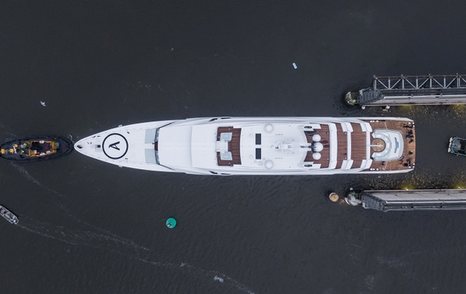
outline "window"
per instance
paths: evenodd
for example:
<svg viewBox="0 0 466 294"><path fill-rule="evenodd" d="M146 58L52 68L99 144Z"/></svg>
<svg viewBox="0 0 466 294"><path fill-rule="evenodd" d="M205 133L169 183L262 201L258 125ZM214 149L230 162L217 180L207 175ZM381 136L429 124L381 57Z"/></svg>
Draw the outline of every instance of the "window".
<svg viewBox="0 0 466 294"><path fill-rule="evenodd" d="M260 133L256 133L255 136L255 141L256 145L261 145L261 135Z"/></svg>
<svg viewBox="0 0 466 294"><path fill-rule="evenodd" d="M260 160L261 158L261 148L256 148L255 150L255 154L256 160Z"/></svg>

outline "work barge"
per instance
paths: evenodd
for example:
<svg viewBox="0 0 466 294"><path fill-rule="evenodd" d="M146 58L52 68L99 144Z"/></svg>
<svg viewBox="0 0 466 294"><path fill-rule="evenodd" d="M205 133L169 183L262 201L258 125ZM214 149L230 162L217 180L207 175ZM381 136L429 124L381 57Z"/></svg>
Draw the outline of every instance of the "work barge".
<svg viewBox="0 0 466 294"><path fill-rule="evenodd" d="M361 206L365 209L369 209L386 212L389 211L404 211L427 210L466 210L466 189L421 189L417 190L366 190L358 192L351 190L345 198L345 202L352 206Z"/></svg>
<svg viewBox="0 0 466 294"><path fill-rule="evenodd" d="M400 76L373 76L372 87L360 89L359 91L350 91L345 96L345 100L348 105L357 105L364 109L371 106L376 106L388 108L392 106L417 105L445 105L466 104L466 75L461 74L449 75L430 75L417 76L400 75Z"/></svg>

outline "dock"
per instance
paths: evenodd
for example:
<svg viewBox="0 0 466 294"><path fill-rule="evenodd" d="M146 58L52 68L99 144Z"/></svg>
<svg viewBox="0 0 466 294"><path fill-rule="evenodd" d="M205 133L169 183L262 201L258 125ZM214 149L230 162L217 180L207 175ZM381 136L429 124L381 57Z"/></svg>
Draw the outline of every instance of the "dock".
<svg viewBox="0 0 466 294"><path fill-rule="evenodd" d="M421 190L365 190L360 192L350 191L345 200L347 204L354 206L360 205L365 209L369 209L386 212L389 211L403 211L426 210L466 210L466 189L425 189Z"/></svg>
<svg viewBox="0 0 466 294"><path fill-rule="evenodd" d="M415 105L445 105L466 104L466 75L458 74L453 75L439 75L407 76L403 75L397 76L374 76L373 79L372 87L361 89L357 91L348 92L345 97L345 100L348 105L359 105L363 110L367 107L374 106L389 108L392 106Z"/></svg>

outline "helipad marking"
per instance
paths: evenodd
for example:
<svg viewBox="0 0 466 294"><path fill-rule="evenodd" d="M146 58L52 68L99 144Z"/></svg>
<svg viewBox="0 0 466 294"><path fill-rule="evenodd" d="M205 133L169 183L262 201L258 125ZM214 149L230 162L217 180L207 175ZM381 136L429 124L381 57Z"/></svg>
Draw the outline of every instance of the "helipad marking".
<svg viewBox="0 0 466 294"><path fill-rule="evenodd" d="M128 148L128 143L126 139L123 135L116 133L112 133L107 136L103 141L103 151L105 155L111 159L119 159L123 157L127 152Z"/></svg>
<svg viewBox="0 0 466 294"><path fill-rule="evenodd" d="M108 146L117 150L121 150L120 149L117 145L121 142L120 141L113 143Z"/></svg>

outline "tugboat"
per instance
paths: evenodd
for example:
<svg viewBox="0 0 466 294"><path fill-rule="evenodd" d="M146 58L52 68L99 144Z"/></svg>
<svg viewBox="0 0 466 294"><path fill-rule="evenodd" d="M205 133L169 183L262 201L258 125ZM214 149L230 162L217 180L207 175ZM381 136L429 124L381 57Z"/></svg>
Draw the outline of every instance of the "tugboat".
<svg viewBox="0 0 466 294"><path fill-rule="evenodd" d="M0 215L10 223L15 225L18 224L19 220L17 216L13 214L13 213L3 206L0 205Z"/></svg>
<svg viewBox="0 0 466 294"><path fill-rule="evenodd" d="M449 153L457 155L466 156L466 139L458 137L451 137L449 141L448 151Z"/></svg>
<svg viewBox="0 0 466 294"><path fill-rule="evenodd" d="M19 139L7 142L0 145L0 157L10 160L25 161L35 161L56 158L71 153L73 149L71 140L65 138L56 136L44 136L42 137L38 137Z"/></svg>

